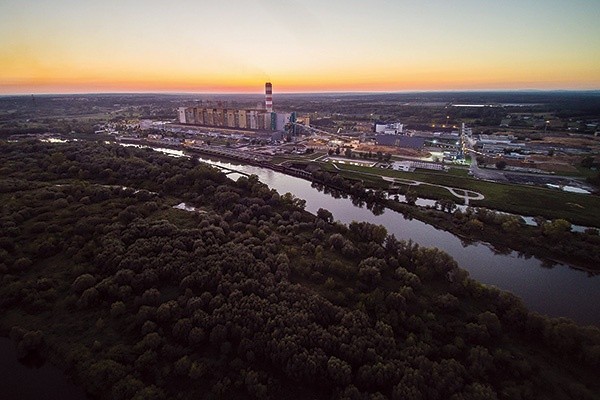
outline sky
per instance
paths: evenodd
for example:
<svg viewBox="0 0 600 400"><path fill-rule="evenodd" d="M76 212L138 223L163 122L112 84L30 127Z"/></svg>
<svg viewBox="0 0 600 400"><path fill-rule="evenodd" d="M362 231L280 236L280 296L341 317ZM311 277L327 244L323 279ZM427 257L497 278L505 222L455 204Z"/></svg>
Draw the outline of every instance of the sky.
<svg viewBox="0 0 600 400"><path fill-rule="evenodd" d="M398 91L540 89L600 89L600 0L232 0L226 1L180 0L0 0L0 94L27 93L162 92L261 93L267 80L273 82L274 92Z"/></svg>

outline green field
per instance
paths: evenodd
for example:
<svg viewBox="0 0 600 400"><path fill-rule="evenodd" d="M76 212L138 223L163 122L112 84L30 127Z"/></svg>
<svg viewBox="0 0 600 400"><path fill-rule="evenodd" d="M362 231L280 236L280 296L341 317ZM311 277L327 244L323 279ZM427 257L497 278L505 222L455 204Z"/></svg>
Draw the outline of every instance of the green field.
<svg viewBox="0 0 600 400"><path fill-rule="evenodd" d="M365 181L376 180L373 176L360 174L372 174L412 180L469 190L481 193L485 196L485 200L473 201L470 205L486 207L507 212L528 216L542 216L549 219L564 218L575 224L600 227L600 196L570 193L557 190L538 187L482 181L461 175L464 170L452 169L448 173L442 172L405 172L348 165L338 166L343 175L356 179L360 176L364 177ZM421 185L413 188L419 196L433 199L446 198L457 201L461 201L446 190L436 187ZM324 168L329 171L335 171L333 167L328 165Z"/></svg>

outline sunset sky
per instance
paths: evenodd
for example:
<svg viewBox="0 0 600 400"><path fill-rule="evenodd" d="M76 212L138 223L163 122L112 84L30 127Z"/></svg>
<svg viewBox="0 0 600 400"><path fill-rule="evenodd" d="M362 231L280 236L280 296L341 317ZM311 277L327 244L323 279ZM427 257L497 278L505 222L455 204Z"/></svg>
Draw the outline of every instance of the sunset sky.
<svg viewBox="0 0 600 400"><path fill-rule="evenodd" d="M272 81L277 92L522 89L600 89L600 0L253 0L206 1L202 0L0 0L0 93L183 92L262 92L266 80Z"/></svg>

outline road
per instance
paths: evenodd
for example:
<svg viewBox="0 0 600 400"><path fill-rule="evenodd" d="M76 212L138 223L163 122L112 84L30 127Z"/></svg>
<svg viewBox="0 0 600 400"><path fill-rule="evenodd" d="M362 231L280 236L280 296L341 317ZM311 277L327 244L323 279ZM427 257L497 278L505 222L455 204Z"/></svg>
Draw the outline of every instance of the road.
<svg viewBox="0 0 600 400"><path fill-rule="evenodd" d="M399 178L395 178L378 174L365 172L353 171L353 173L374 176L378 177L386 181L399 184L413 186L426 185L444 188L456 197L463 199L465 205L469 205L470 200L482 200L485 198L483 194L476 192L453 187L435 184L419 181ZM335 164L337 163L332 163L333 167L338 170L344 170Z"/></svg>
<svg viewBox="0 0 600 400"><path fill-rule="evenodd" d="M479 168L477 162L476 157L471 157L471 165L469 169L471 175L478 179L495 181L500 182L506 182L507 180L506 175L505 177L504 172L496 170L483 169Z"/></svg>
<svg viewBox="0 0 600 400"><path fill-rule="evenodd" d="M390 182L413 186L426 185L438 187L443 188L447 190L453 195L464 200L464 205L469 205L470 200L482 200L485 198L483 194L477 192L436 184L419 181L381 176L382 179Z"/></svg>

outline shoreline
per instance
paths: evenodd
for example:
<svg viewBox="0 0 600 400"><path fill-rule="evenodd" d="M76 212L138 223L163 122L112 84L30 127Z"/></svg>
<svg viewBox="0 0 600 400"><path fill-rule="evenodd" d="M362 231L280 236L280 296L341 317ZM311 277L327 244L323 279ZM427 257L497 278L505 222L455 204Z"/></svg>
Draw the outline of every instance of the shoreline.
<svg viewBox="0 0 600 400"><path fill-rule="evenodd" d="M600 274L600 269L588 268L589 262L577 261L554 255L550 257L544 254L550 249L540 247L533 247L538 250L530 253L531 246L527 249L500 241L495 243L478 236L473 236L466 234L459 229L453 229L445 224L438 223L437 218L428 218L427 212L436 210L420 206L405 204L387 199L375 199L371 200L390 210L408 215L432 226L450 233L463 240L468 240L485 244L495 248L500 245L514 251L537 257L542 261L564 264L571 268L594 275ZM246 162L251 165L269 169L306 180L344 193L352 196L353 194L341 187L336 186L322 180L317 179L308 172L290 167L273 163L266 160L257 160L250 156L236 155L230 152L202 147L188 148L175 145L164 145L163 147L179 150L183 152L194 153L225 158L236 161ZM157 144L147 141L134 143L150 147ZM373 189L365 188L365 193ZM448 213L443 213L444 219Z"/></svg>

